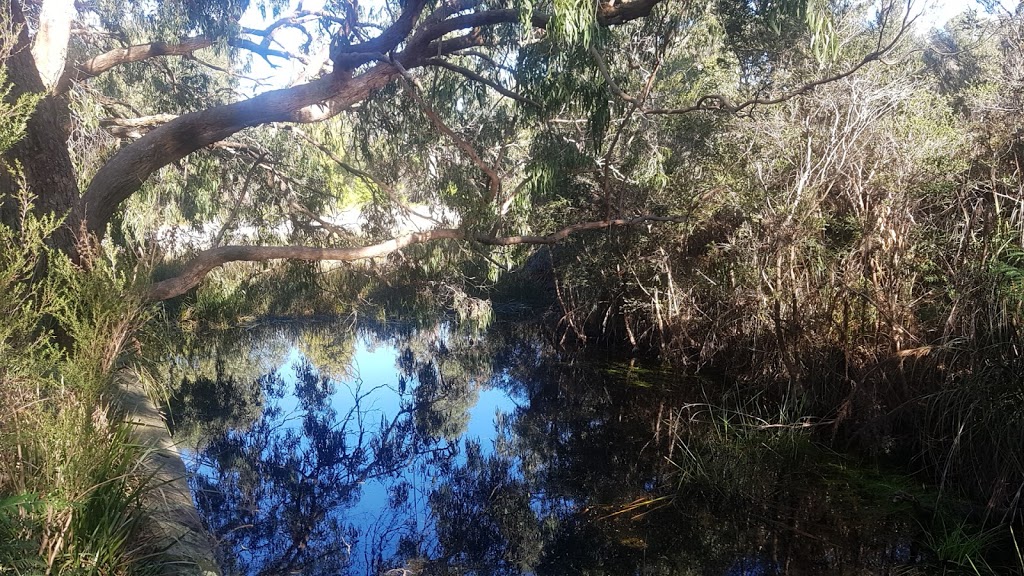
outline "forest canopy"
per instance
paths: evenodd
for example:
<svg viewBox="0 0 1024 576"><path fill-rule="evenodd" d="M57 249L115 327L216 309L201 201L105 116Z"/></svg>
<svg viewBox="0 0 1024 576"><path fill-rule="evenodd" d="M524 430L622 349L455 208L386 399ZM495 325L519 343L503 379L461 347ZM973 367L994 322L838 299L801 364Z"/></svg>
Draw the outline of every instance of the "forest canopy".
<svg viewBox="0 0 1024 576"><path fill-rule="evenodd" d="M6 20L11 45L11 97L47 95L29 121L25 137L8 152L6 222L18 211L14 188L23 181L39 213L64 217L55 245L78 261L108 234L161 258L193 257L175 276L154 285L149 296L161 300L193 289L212 268L237 260L352 260L387 254L407 245L449 238L481 245L507 268L524 253L502 247L555 242L580 231L687 219L670 191L685 160L662 138L672 133L699 144L726 118L747 115L841 80L900 48L914 14L910 5L751 4L729 0L701 7L660 0L636 0L618 3L416 2L373 4L328 2L318 10L276 2L75 3L77 10L59 9L60 2L11 2ZM244 13L260 12L263 29L241 25ZM291 71L260 80L250 74L268 68ZM190 230L194 241L179 241Z"/></svg>

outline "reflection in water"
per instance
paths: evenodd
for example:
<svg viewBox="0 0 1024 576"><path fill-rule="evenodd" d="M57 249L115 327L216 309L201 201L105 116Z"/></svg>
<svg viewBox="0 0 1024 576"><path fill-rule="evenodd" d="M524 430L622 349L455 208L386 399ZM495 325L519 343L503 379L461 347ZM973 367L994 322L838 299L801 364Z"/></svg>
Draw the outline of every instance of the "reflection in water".
<svg viewBox="0 0 1024 576"><path fill-rule="evenodd" d="M922 500L913 484L847 465L840 457L823 455L800 428L769 426L765 415L780 408L759 396L739 410L721 411L702 400L711 382L628 366L589 362L554 351L527 325L497 324L486 334L466 334L447 326L413 330L390 327L279 327L235 342L223 337L203 355L182 354L175 366L180 393L170 405L176 431L197 446L190 465L196 503L218 541L227 574L378 574L401 567L408 574L708 574L743 575L912 572L924 556L910 540Z"/></svg>

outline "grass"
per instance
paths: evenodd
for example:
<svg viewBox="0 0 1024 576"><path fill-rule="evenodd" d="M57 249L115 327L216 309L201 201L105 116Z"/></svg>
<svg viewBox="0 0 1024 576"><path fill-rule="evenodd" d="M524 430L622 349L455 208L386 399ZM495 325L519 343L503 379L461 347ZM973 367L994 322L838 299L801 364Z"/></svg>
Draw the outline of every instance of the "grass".
<svg viewBox="0 0 1024 576"><path fill-rule="evenodd" d="M940 520L937 527L923 530L922 542L931 553L940 566L947 570L972 570L979 573L979 567L987 568L986 574L994 574L983 557L997 541L997 534L993 531L978 530L965 521L947 525L944 520Z"/></svg>
<svg viewBox="0 0 1024 576"><path fill-rule="evenodd" d="M669 419L672 441L669 461L675 469L674 505L685 507L695 493L722 503L721 511L735 505L741 518L752 511L754 516L794 518L793 524L821 525L822 535L834 546L876 546L906 538L914 540L922 555L905 568L914 572L920 568L928 573L992 575L1024 572L1024 553L1006 519L990 518L986 524L970 512L978 508L961 496L913 476L904 470L882 466L833 452L828 446L827 436L815 433L816 427L796 415L797 405L765 403L757 392L747 401L738 400L738 390L733 390L731 409L709 402L687 404ZM632 502L617 513L636 513L655 503L662 505L665 495L657 500ZM772 502L785 502L783 509L774 510ZM780 521L780 530L788 525Z"/></svg>
<svg viewBox="0 0 1024 576"><path fill-rule="evenodd" d="M151 554L156 545L145 536L146 515L141 500L152 485L150 476L139 468L147 449L136 444L131 426L112 417L109 409L93 408L73 398L63 397L53 401L64 404L57 409L22 416L21 428L11 431L5 438L0 475L4 497L0 502L0 528L4 536L0 543L0 562L17 573L42 569L45 573L95 575L148 573L154 570Z"/></svg>

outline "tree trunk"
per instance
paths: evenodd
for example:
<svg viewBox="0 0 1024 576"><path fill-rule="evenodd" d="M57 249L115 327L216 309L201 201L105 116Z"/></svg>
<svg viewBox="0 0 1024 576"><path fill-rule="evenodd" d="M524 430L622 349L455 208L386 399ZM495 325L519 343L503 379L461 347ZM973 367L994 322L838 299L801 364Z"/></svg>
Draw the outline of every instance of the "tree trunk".
<svg viewBox="0 0 1024 576"><path fill-rule="evenodd" d="M40 215L54 214L67 219L54 236L52 242L55 247L72 255L76 254L75 226L81 220L76 208L79 196L75 169L67 148L69 111L65 100L56 96L46 96L39 104L28 122L25 136L6 153L4 158L6 166L0 179L0 193L4 203L3 223L16 225L17 194L23 183L34 198L34 211ZM11 27L6 33L17 33L18 40L10 56L5 63L11 88L8 98L13 100L25 94L41 94L47 92L30 51L30 42L24 18L17 2L11 2L8 22Z"/></svg>

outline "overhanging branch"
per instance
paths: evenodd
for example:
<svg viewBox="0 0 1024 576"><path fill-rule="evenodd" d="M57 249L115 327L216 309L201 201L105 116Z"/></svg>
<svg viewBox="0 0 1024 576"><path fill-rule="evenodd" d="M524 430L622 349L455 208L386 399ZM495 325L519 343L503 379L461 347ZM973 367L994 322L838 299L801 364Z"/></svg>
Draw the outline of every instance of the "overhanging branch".
<svg viewBox="0 0 1024 576"><path fill-rule="evenodd" d="M573 224L547 235L539 236L530 235L499 237L452 228L445 228L407 234L373 245L348 248L323 248L303 246L226 246L211 248L200 253L186 265L178 276L152 284L146 295L149 300L158 301L169 299L185 293L199 284L212 270L230 262L284 260L349 262L386 255L411 245L422 244L444 239L464 240L492 246L541 245L555 244L579 232L631 226L653 222L686 222L682 216L659 216L646 215L628 219L614 219Z"/></svg>
<svg viewBox="0 0 1024 576"><path fill-rule="evenodd" d="M460 66L439 58L430 58L423 63L426 65L444 68L490 87L499 93L518 102L532 106L539 109L541 105L535 101L521 95L467 68Z"/></svg>
<svg viewBox="0 0 1024 576"><path fill-rule="evenodd" d="M222 140L245 128L276 122L315 122L331 117L357 102L364 100L372 91L385 85L395 74L391 66L379 65L354 78L342 80L329 76L290 88L266 92L247 100L182 115L152 130L131 144L121 149L96 173L81 200L81 212L85 217L85 226L89 232L101 236L112 216L120 204L136 192L153 172L201 148Z"/></svg>
<svg viewBox="0 0 1024 576"><path fill-rule="evenodd" d="M114 49L96 56L76 65L68 67L56 85L55 91L59 93L67 92L72 83L95 77L118 66L164 56L193 56L196 51L214 46L214 40L204 36L184 38L180 43L155 42ZM253 52L268 60L271 56L287 60L293 58L305 63L306 59L283 51L274 49L243 39L228 39L228 45Z"/></svg>
<svg viewBox="0 0 1024 576"><path fill-rule="evenodd" d="M460 49L483 45L487 40L478 26L519 22L519 11L499 9L462 14L441 8L425 18L419 31L414 29L427 0L409 0L401 16L376 38L351 46L336 46L332 53L335 65L335 74L285 89L269 91L249 99L183 115L156 128L117 152L94 176L75 211L73 229L83 228L100 238L114 213L157 170L203 147L224 139L245 128L276 122L314 122L329 118L359 102L401 74L393 61L407 69L423 65L424 61ZM630 0L613 6L602 4L598 12L598 24L609 25L644 16L663 0ZM534 26L545 26L550 17L536 12L532 19ZM442 38L447 32L472 27L468 33L454 38ZM406 47L389 62L383 56L394 52L404 42ZM382 61L368 67L362 66L375 61ZM140 57L145 51L127 57Z"/></svg>
<svg viewBox="0 0 1024 576"><path fill-rule="evenodd" d="M198 50L212 46L214 41L206 37L185 38L181 43L171 44L164 42L156 42L111 50L76 65L68 67L55 88L58 93L66 91L70 86L72 82L94 77L120 65L141 61L160 56L180 56L189 55Z"/></svg>

